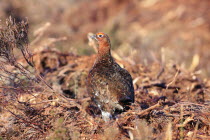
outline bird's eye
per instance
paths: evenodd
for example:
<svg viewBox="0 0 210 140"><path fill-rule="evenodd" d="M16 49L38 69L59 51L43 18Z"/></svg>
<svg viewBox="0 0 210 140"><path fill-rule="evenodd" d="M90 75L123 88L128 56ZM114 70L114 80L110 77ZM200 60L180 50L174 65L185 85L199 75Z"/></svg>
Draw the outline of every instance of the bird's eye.
<svg viewBox="0 0 210 140"><path fill-rule="evenodd" d="M98 37L101 38L104 36L101 34L99 34Z"/></svg>

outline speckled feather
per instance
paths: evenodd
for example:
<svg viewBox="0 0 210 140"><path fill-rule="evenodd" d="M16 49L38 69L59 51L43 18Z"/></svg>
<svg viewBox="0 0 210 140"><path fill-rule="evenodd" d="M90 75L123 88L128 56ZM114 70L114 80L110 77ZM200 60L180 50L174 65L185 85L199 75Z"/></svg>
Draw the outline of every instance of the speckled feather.
<svg viewBox="0 0 210 140"><path fill-rule="evenodd" d="M115 112L115 110L119 110L123 111L126 105L129 105L134 102L134 90L132 80L132 78L128 71L120 67L114 60L111 55L110 48L111 48L110 41L107 35L103 33L99 33L94 36L98 43L99 44L97 58L87 78L87 90L92 99L98 106L101 110L103 115L103 112L107 112L111 114L112 116ZM102 35L101 37L98 35Z"/></svg>

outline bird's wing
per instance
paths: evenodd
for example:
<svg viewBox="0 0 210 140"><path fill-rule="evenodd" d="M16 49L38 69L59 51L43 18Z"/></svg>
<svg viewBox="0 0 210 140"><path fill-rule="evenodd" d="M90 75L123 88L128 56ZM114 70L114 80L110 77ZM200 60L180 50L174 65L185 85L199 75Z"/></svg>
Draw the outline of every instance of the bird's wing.
<svg viewBox="0 0 210 140"><path fill-rule="evenodd" d="M122 68L116 63L114 66L114 73L112 73L110 80L109 86L110 84L110 89L112 92L116 92L117 96L118 94L118 99L123 102L123 101L128 102L126 101L130 102L134 102L134 90L133 85L132 78L128 71Z"/></svg>

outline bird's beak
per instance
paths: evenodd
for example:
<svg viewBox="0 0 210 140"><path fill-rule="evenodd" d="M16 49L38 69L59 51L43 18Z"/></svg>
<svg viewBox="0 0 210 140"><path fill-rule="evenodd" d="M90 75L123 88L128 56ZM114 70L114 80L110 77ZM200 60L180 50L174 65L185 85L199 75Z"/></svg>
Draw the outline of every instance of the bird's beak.
<svg viewBox="0 0 210 140"><path fill-rule="evenodd" d="M97 40L98 41L96 37L96 35L93 35L89 37L92 37L90 38Z"/></svg>

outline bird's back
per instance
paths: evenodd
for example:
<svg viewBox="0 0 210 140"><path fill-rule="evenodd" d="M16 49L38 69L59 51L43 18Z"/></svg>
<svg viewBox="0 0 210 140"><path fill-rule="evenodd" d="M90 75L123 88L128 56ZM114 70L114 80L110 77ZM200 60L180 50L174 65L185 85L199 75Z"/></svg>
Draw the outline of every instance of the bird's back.
<svg viewBox="0 0 210 140"><path fill-rule="evenodd" d="M108 65L99 63L94 65L94 66L91 70L88 76L88 92L92 98L101 109L109 112L113 114L115 110L124 110L124 107L134 102L134 87L133 89L132 79L130 75L126 70L122 68L115 62L112 63L114 64Z"/></svg>

